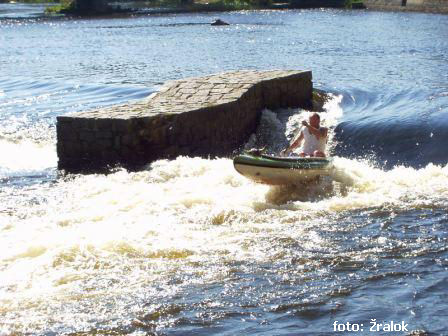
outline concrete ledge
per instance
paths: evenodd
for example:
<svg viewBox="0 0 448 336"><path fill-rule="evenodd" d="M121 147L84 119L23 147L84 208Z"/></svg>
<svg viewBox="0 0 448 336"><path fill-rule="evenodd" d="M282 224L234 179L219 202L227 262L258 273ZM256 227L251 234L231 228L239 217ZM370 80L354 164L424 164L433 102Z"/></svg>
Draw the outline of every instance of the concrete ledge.
<svg viewBox="0 0 448 336"><path fill-rule="evenodd" d="M57 151L59 159L58 167L67 171L98 169L117 164L129 167L142 165L161 158L173 158L179 155L200 156L215 156L228 155L239 148L255 130L262 108L275 109L285 107L295 107L312 108L312 75L310 71L237 71L203 77L184 79L167 83L160 91L139 102L57 117Z"/></svg>

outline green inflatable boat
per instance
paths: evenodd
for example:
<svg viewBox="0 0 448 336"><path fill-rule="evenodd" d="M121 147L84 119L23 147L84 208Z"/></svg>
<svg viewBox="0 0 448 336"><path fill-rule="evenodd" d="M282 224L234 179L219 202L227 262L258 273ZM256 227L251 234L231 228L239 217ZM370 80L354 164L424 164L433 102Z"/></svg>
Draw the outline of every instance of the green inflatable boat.
<svg viewBox="0 0 448 336"><path fill-rule="evenodd" d="M311 158L291 157L280 157L265 155L259 155L243 154L235 157L233 161L234 166L237 172L250 179L256 182L273 185L289 185L314 180L321 176L330 175L334 168L332 158L319 158L315 157Z"/></svg>

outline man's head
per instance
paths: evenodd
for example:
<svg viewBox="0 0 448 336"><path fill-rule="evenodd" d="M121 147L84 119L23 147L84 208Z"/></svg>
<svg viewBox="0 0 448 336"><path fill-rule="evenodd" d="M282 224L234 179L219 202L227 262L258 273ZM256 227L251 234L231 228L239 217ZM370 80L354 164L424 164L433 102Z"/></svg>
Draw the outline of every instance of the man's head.
<svg viewBox="0 0 448 336"><path fill-rule="evenodd" d="M320 126L320 115L317 113L313 113L309 118L309 123L312 127L319 128Z"/></svg>

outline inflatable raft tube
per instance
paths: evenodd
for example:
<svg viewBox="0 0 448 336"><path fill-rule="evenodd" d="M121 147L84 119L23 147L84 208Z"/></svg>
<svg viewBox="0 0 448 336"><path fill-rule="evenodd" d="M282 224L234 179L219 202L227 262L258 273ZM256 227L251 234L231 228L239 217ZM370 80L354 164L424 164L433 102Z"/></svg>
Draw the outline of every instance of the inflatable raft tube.
<svg viewBox="0 0 448 336"><path fill-rule="evenodd" d="M249 154L243 154L235 157L233 161L234 167L240 174L256 182L273 185L289 185L314 180L321 176L330 175L333 169L332 158L319 158L281 157L262 155L258 156Z"/></svg>

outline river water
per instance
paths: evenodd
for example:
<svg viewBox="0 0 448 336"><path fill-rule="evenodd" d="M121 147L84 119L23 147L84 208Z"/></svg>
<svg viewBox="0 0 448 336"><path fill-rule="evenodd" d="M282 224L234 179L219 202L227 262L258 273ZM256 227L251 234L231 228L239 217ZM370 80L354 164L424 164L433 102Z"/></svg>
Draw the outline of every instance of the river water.
<svg viewBox="0 0 448 336"><path fill-rule="evenodd" d="M448 335L448 244L448 16L430 14L332 10L250 11L219 14L231 26L213 27L208 25L218 14L189 14L89 20L41 19L35 16L43 5L0 4L0 335L109 334L166 335ZM229 158L206 159L181 157L172 161L159 161L136 173L120 169L109 175L59 175L56 168L55 119L58 115L140 99L155 91L167 80L239 69L313 69L314 86L334 94L321 117L332 130L331 146L336 165L348 183L305 186L293 189L254 184L235 173ZM291 110L277 112L265 111L255 139L272 147L306 115L303 111ZM388 332L389 323L405 325L404 331ZM348 322L357 331L341 332Z"/></svg>

